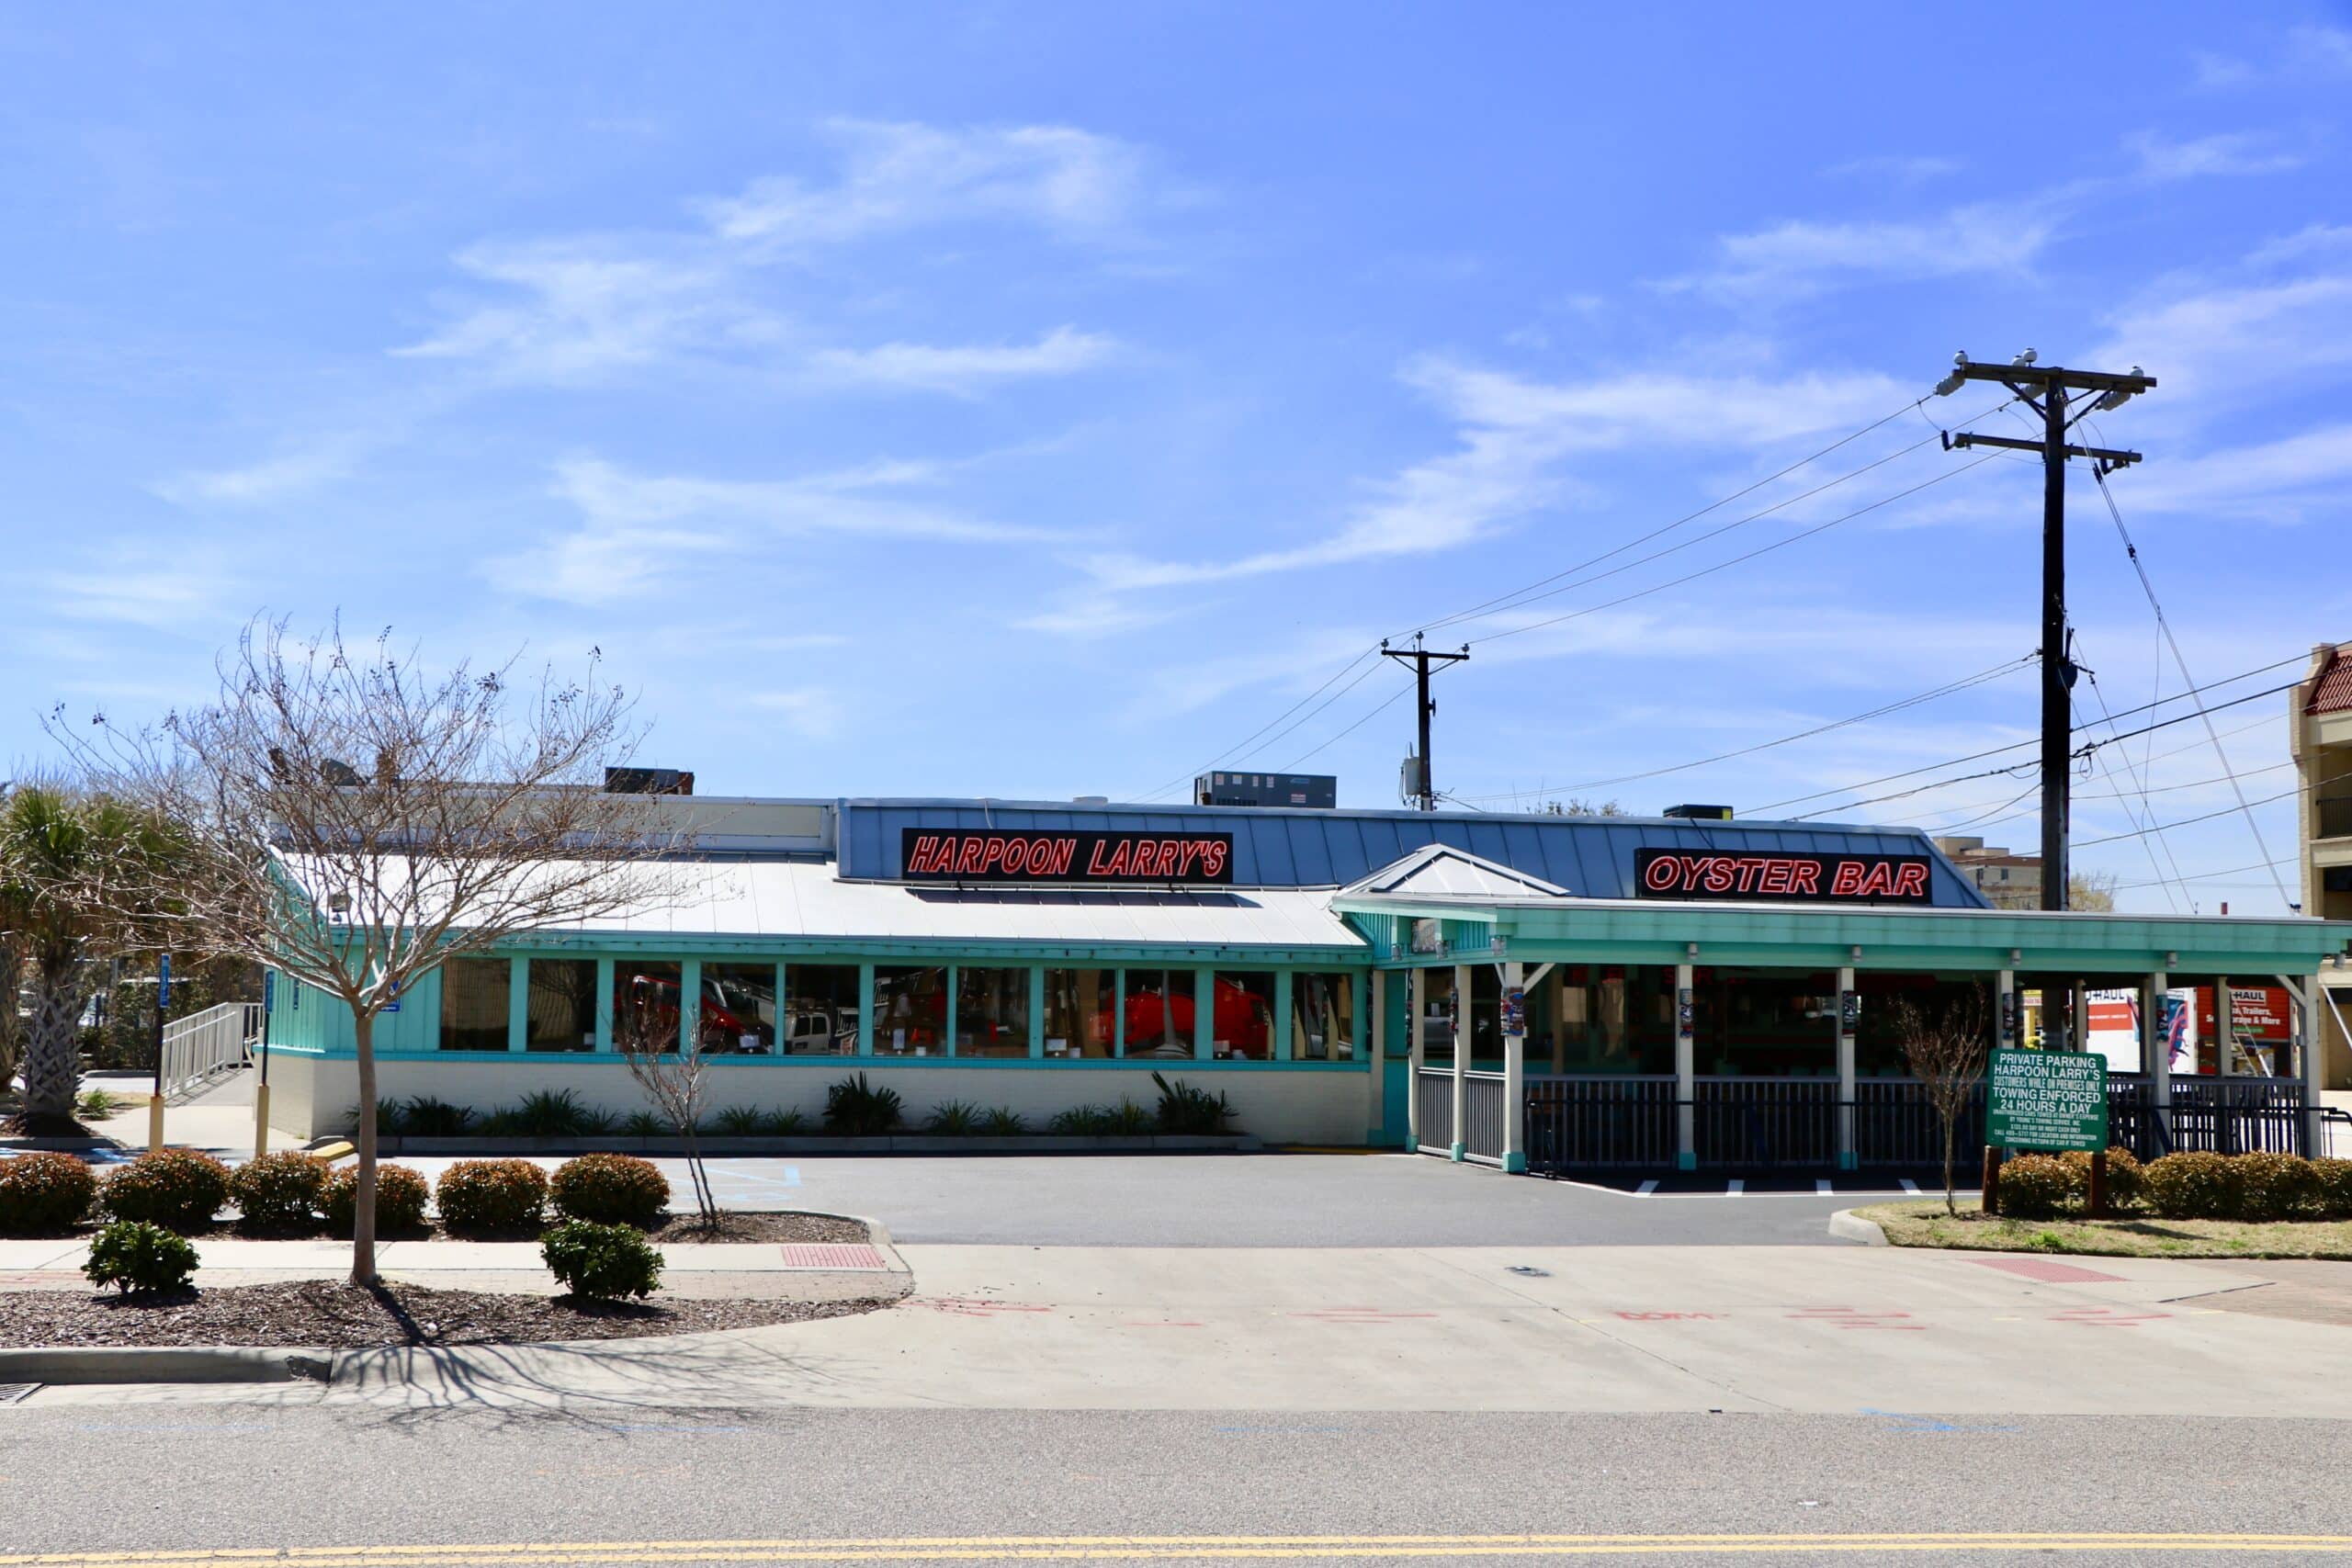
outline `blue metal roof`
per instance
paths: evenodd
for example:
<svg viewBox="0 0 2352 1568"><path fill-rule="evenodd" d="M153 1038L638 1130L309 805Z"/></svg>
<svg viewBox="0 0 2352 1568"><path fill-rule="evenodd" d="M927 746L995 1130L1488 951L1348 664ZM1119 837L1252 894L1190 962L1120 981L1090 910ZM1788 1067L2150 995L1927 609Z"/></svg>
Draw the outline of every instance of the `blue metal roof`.
<svg viewBox="0 0 2352 1568"><path fill-rule="evenodd" d="M1341 886L1430 843L1445 843L1559 885L1579 897L1632 898L1636 849L1927 854L1934 861L1929 887L1935 906L1987 908L1990 902L1917 829L1761 821L1695 822L1682 819L1209 807L1083 806L958 799L856 799L839 802L839 874L858 879L896 880L901 875L901 829L1228 831L1234 838L1237 886Z"/></svg>

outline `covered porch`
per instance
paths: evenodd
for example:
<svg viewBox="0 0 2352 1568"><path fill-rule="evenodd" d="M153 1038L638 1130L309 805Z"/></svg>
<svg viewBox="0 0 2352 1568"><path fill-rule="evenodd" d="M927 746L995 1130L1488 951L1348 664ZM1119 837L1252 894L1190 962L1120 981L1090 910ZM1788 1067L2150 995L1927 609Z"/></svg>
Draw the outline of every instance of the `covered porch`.
<svg viewBox="0 0 2352 1568"><path fill-rule="evenodd" d="M1973 991L1984 998L1988 1043L2022 1045L2030 1021L2050 1048L2098 1048L2109 1056L2110 1123L2116 1141L2147 1158L2179 1148L2323 1150L2314 982L2324 958L2343 950L2352 927L2305 919L2212 919L1935 908L1782 906L1582 899L1532 890L1500 898L1348 892L1334 905L1365 932L1375 952L1376 1017L1403 1058L1408 1147L1511 1170L1929 1168L1941 1158L1941 1124L1905 1059L1896 1004L1937 1010ZM2179 1050L2177 992L2220 996L2256 985L2289 998L2289 1037L2268 1049ZM2089 1033L2091 993L2135 995L2122 1035ZM1963 1147L1982 1134L1963 1123Z"/></svg>

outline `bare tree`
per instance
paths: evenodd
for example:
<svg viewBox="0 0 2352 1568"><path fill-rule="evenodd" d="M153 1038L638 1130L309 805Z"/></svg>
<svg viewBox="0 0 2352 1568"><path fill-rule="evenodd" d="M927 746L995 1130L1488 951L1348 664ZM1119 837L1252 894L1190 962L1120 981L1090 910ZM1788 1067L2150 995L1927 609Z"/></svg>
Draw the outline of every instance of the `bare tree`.
<svg viewBox="0 0 2352 1568"><path fill-rule="evenodd" d="M706 1052L697 998L684 998L682 987L677 1008L644 988L616 998L615 1039L631 1075L661 1116L671 1123L681 1140L701 1224L706 1231L717 1231L719 1218L699 1145L699 1126L706 1085ZM691 1018L681 1044L681 1016Z"/></svg>
<svg viewBox="0 0 2352 1568"><path fill-rule="evenodd" d="M1987 1010L1981 987L1971 986L1962 996L1939 1007L1925 1007L1906 999L1896 1002L1890 1012L1910 1071L1919 1080L1941 1123L1943 1150L1942 1171L1948 1213L1956 1214L1954 1179L1958 1127L1985 1074L1990 1046Z"/></svg>
<svg viewBox="0 0 2352 1568"><path fill-rule="evenodd" d="M343 1003L352 1018L358 1102L353 1284L374 1285L378 1080L374 1030L386 1007L448 961L490 953L517 936L673 904L685 896L678 868L653 862L684 847L646 796L605 792L600 768L624 760L638 738L623 692L599 680L593 658L587 681L511 689L514 662L481 670L464 662L435 671L413 649L347 647L338 626L311 641L289 639L284 622L255 621L217 662L220 688L213 703L134 732L98 720L96 739L52 723L100 791L151 814L187 844L174 888L173 947L205 956L241 958L276 970Z"/></svg>

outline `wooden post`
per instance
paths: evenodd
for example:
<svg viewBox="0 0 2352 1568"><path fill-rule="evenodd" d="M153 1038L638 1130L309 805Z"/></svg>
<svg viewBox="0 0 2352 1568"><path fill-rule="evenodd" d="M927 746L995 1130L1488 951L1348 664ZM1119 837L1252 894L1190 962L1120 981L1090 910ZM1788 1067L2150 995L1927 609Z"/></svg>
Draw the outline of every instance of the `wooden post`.
<svg viewBox="0 0 2352 1568"><path fill-rule="evenodd" d="M1997 1213L1997 1196L2001 1160L1999 1148L1987 1145L1984 1151L1981 1206L1982 1213L1989 1214Z"/></svg>
<svg viewBox="0 0 2352 1568"><path fill-rule="evenodd" d="M2090 1163L2086 1205L2087 1215L2094 1218L2106 1217L2108 1213L2106 1194L2107 1183L2107 1155L2104 1149L2093 1153Z"/></svg>

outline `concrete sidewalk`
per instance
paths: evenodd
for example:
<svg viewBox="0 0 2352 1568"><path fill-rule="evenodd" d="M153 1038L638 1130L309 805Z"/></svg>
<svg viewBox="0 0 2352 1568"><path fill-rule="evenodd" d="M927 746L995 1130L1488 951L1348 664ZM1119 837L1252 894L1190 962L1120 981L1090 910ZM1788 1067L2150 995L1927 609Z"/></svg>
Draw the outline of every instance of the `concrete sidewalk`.
<svg viewBox="0 0 2352 1568"><path fill-rule="evenodd" d="M2319 1416L2352 1416L2336 1368L2352 1348L2352 1265L2293 1266L2297 1287L2324 1306L2295 1318L2245 1310L2290 1271L2250 1263L2046 1258L1908 1250L1631 1247L1382 1249L1021 1248L908 1246L918 1292L889 1312L769 1328L589 1345L390 1349L338 1354L330 1387L187 1396L358 1402L402 1414L492 1407L585 1413L628 1406L1171 1410L1928 1413L1954 1419L1999 1414Z"/></svg>

